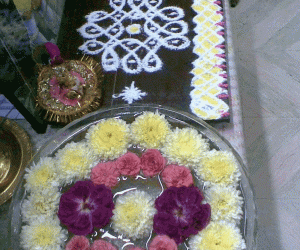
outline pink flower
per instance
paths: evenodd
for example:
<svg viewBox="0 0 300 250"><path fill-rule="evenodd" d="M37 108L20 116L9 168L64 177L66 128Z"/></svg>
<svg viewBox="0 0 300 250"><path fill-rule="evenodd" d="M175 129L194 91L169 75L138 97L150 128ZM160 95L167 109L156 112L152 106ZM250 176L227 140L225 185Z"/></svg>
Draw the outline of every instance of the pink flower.
<svg viewBox="0 0 300 250"><path fill-rule="evenodd" d="M66 246L66 250L79 250L77 249L84 250L89 250L90 248L90 244L88 239L84 236L78 236L76 235L68 242Z"/></svg>
<svg viewBox="0 0 300 250"><path fill-rule="evenodd" d="M117 167L121 175L130 176L135 176L138 174L139 174L141 166L141 161L139 157L135 154L131 152L127 152L127 153L117 159L116 162Z"/></svg>
<svg viewBox="0 0 300 250"><path fill-rule="evenodd" d="M152 241L149 246L149 250L177 250L177 245L174 240L170 238L166 235L157 235Z"/></svg>
<svg viewBox="0 0 300 250"><path fill-rule="evenodd" d="M116 162L109 161L108 162L102 163L97 164L92 170L91 173L91 179L95 185L98 185L103 184L108 187L111 188L117 185L118 183L118 177L120 176L120 172L119 172L116 164L114 163Z"/></svg>
<svg viewBox="0 0 300 250"><path fill-rule="evenodd" d="M96 240L95 242L94 240L93 246L92 244L91 250L117 250L117 248L110 243L104 240Z"/></svg>
<svg viewBox="0 0 300 250"><path fill-rule="evenodd" d="M163 171L161 175L163 180L168 188L172 186L177 187L187 186L186 187L193 185L193 177L189 169L183 166L173 165L168 165Z"/></svg>
<svg viewBox="0 0 300 250"><path fill-rule="evenodd" d="M152 177L157 174L161 172L165 166L166 162L165 158L161 155L160 151L156 149L148 149L141 157L141 167L143 171L143 174L147 177Z"/></svg>

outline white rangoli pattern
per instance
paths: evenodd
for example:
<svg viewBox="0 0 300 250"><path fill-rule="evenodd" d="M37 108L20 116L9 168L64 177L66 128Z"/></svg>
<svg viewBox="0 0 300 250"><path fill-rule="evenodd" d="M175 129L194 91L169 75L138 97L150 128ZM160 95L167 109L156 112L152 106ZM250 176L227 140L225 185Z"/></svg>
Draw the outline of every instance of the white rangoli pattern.
<svg viewBox="0 0 300 250"><path fill-rule="evenodd" d="M96 55L102 52L102 66L105 71L115 71L121 67L126 73L133 74L139 74L141 71L152 72L158 71L162 66L162 62L156 53L161 47L173 50L181 50L187 48L190 44L189 39L185 36L188 32L188 27L187 23L181 20L184 16L184 11L180 8L172 6L170 7L159 8L163 0L110 0L110 5L114 10L110 13L101 10L93 12L86 16L87 22L77 30L86 40L83 45L78 48L85 53L91 55Z"/></svg>
<svg viewBox="0 0 300 250"><path fill-rule="evenodd" d="M129 104L131 104L135 101L142 99L142 97L146 96L147 94L146 92L142 92L141 90L134 86L135 82L136 81L133 81L130 87L125 87L121 94L115 94L111 97L114 98L118 98L123 97L121 98Z"/></svg>

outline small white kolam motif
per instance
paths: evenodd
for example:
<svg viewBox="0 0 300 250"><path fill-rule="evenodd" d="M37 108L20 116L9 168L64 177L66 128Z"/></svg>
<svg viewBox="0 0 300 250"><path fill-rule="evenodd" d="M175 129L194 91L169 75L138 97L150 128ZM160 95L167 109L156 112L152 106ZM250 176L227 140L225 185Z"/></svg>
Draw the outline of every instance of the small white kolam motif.
<svg viewBox="0 0 300 250"><path fill-rule="evenodd" d="M190 107L193 113L202 119L209 120L219 119L228 116L229 106L223 99L228 99L228 85L226 81L227 76L226 71L225 59L224 32L224 26L222 9L217 1L213 0L195 0L191 8L197 13L193 20L196 25L194 29L196 35L193 39L194 47L193 51L198 57L193 63L194 68L191 73L194 75L191 82L191 86L195 88L190 92L191 99Z"/></svg>
<svg viewBox="0 0 300 250"><path fill-rule="evenodd" d="M156 52L162 47L172 50L181 50L187 48L190 44L189 39L185 36L188 32L188 24L181 19L184 17L184 12L181 8L172 6L168 7L160 8L163 0L110 0L109 4L113 10L111 13L102 10L93 12L86 16L87 22L77 30L86 41L78 48L83 52L90 55L97 55L102 53L102 66L105 71L115 71L119 68L130 74L137 74L143 71L150 72L154 72L162 69L162 62Z"/></svg>
<svg viewBox="0 0 300 250"><path fill-rule="evenodd" d="M112 98L118 98L123 97L121 98L129 104L131 104L135 101L142 99L142 97L146 96L147 94L146 92L142 92L141 90L134 86L135 82L136 81L133 81L130 87L125 87L125 88L120 94L116 94L112 95Z"/></svg>

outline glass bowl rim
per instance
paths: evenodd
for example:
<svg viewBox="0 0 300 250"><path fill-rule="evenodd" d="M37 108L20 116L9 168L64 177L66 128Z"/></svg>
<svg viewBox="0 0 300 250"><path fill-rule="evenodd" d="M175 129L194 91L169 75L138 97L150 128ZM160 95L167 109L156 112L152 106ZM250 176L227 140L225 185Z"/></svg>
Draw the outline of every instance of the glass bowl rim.
<svg viewBox="0 0 300 250"><path fill-rule="evenodd" d="M153 112L157 111L164 115L167 111L172 114L181 116L186 118L205 128L212 133L215 138L219 138L223 142L224 142L234 155L241 168L242 175L244 178L242 185L248 187L247 192L247 197L246 197L250 204L247 204L247 208L252 210L252 218L248 219L245 215L247 226L244 227L245 230L244 235L249 235L251 242L246 242L247 250L256 250L257 218L257 213L254 190L253 185L248 175L247 170L240 156L227 139L222 136L216 129L200 118L190 113L167 106L154 104L148 104L130 105L126 105L115 105L111 107L104 107L97 110L75 120L65 126L49 137L45 143L39 148L32 158L27 167L39 158L39 155L45 151L50 145L54 143L55 138L64 137L66 132L73 127L79 125L76 131L80 128L82 128L81 122L91 119L95 116L103 114L107 112L117 112L117 114L127 114L134 113L134 109L142 109L138 112L141 113L147 111ZM8 240L9 246L13 239L13 233L15 232L14 223L15 220L13 216L15 212L15 205L17 205L17 199L23 182L20 180L13 195L9 210L10 226L9 225ZM24 168L21 176L23 177L25 170ZM94 122L97 124L97 118ZM247 248L249 244L251 248ZM102 118L98 120L101 120L106 118ZM91 126L90 122L88 125ZM60 145L64 142L62 141Z"/></svg>

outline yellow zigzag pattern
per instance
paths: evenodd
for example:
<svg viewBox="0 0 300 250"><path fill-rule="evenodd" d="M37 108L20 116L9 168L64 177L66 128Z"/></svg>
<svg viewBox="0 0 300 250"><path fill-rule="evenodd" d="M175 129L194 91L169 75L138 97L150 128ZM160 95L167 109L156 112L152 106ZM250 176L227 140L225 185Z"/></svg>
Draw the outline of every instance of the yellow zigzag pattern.
<svg viewBox="0 0 300 250"><path fill-rule="evenodd" d="M196 25L194 30L197 35L193 38L194 47L193 51L198 57L193 63L194 67L191 73L194 75L191 84L195 89L190 94L192 100L190 106L192 112L202 119L210 120L223 118L224 113L228 113L229 107L223 100L218 97L221 94L228 95L227 89L225 89L218 86L226 81L220 74L226 74L225 70L216 65L222 65L226 59L216 56L218 54L224 54L225 52L223 48L215 47L224 43L224 36L217 33L224 30L224 27L216 24L223 21L223 15L216 11L221 11L221 7L213 0L194 0L194 4L192 6L193 10L197 13L193 20Z"/></svg>

